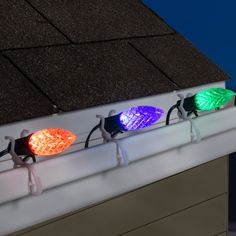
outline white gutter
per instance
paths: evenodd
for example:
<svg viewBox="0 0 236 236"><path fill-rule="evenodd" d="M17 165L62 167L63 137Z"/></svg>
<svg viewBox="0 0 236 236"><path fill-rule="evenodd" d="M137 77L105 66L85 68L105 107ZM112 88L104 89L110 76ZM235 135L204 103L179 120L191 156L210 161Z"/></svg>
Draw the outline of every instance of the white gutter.
<svg viewBox="0 0 236 236"><path fill-rule="evenodd" d="M69 155L64 156L33 164L41 180L44 190L45 190L102 172L117 167L116 150L116 145L113 143L109 143L104 145L100 145L92 148L82 150ZM130 162L134 162L140 159L149 157L175 148L179 148L191 142L190 133L190 121L185 121L165 127L158 128L141 134L131 136L120 140L121 147L127 155ZM202 139L205 139L211 136L215 136L221 133L230 130L236 129L236 108L230 108L200 117L195 119L195 123L201 134ZM28 185L28 172L26 168L19 168L0 173L0 183L1 189L0 204L26 196L29 194ZM235 151L236 149L236 142L235 144Z"/></svg>
<svg viewBox="0 0 236 236"><path fill-rule="evenodd" d="M28 171L24 168L0 172L0 235L4 235L26 227L89 205L117 195L152 182L166 177L229 153L236 151L236 145L235 141L236 133L236 108L229 108L196 118L195 123L201 133L202 141L197 144L191 144L190 133L190 122L186 121L152 130L139 134L121 139L120 142L122 148L129 158L130 162L129 166L122 168L117 168L116 151L116 147L114 143L103 144L86 150L76 151L63 156L34 164L36 170L41 179L45 192L37 197L33 196L21 198L28 195ZM64 121L56 115L57 125L61 122L61 126L65 128L65 124L72 125ZM73 124L78 123L74 119ZM43 122L39 122L40 126ZM11 221L7 220L11 217ZM7 129L4 132L6 135ZM66 201L66 204L61 204Z"/></svg>
<svg viewBox="0 0 236 236"><path fill-rule="evenodd" d="M161 152L148 158L144 158L132 163L128 167L118 168L85 178L78 181L74 181L58 188L54 188L36 197L33 196L6 203L0 206L0 235L4 235L58 216L90 205L118 195L147 184L164 178L201 164L217 158L232 152L236 151L235 136L236 138L236 120L226 128L232 127L232 129L211 136L205 137L199 144L188 144ZM225 119L229 115L236 116L236 108L218 112L209 116L215 119L218 117L225 115ZM57 172L51 175L55 177L60 173ZM92 164L96 165L99 163L99 159ZM219 126L222 119L214 125ZM145 147L143 143L139 150ZM232 120L232 118L225 120L225 122ZM9 190L11 185L7 186ZM180 125L172 125L176 127ZM12 178L11 184L14 182Z"/></svg>

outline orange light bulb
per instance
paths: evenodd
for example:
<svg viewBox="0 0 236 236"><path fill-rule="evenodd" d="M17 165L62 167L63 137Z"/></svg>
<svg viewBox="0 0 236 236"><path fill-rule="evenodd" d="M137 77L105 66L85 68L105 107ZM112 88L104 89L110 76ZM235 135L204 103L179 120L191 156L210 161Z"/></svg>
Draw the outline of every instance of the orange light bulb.
<svg viewBox="0 0 236 236"><path fill-rule="evenodd" d="M76 139L76 135L69 131L61 128L47 128L49 129L44 129L32 134L29 138L28 142L28 146L31 152L35 154L36 155L52 155L57 154L62 152L69 147L74 143Z"/></svg>

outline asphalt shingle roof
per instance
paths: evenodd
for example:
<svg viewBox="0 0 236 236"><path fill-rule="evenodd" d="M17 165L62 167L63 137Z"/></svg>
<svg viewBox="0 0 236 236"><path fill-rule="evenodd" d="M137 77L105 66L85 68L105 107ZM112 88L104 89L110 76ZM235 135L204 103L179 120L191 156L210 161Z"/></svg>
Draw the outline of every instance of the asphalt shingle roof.
<svg viewBox="0 0 236 236"><path fill-rule="evenodd" d="M226 80L228 77L216 66L198 51L186 40L165 23L162 19L137 0L10 0L1 0L0 5L0 78L2 82L0 89L0 124L12 122L55 113L61 110L66 111L78 109L130 99L148 96L183 88L191 87L207 83Z"/></svg>
<svg viewBox="0 0 236 236"><path fill-rule="evenodd" d="M1 0L0 3L0 49L4 49L24 47L41 46L52 44L66 43L70 42L59 32L47 21L37 12L28 4L24 1L20 0Z"/></svg>
<svg viewBox="0 0 236 236"><path fill-rule="evenodd" d="M193 87L200 84L203 84L225 80L227 79L225 73L216 66L206 57L193 47L193 45L181 36L177 34L164 37L156 37L141 39L134 39L130 42L136 49L158 67L162 71L169 77L173 79L177 85L182 88L186 88Z"/></svg>
<svg viewBox="0 0 236 236"><path fill-rule="evenodd" d="M56 111L52 104L37 88L27 81L27 80L15 67L4 58L0 55L0 78L1 82L0 91L0 123L7 123L10 121L21 120L50 114Z"/></svg>
<svg viewBox="0 0 236 236"><path fill-rule="evenodd" d="M171 81L151 64L126 42L119 42L115 41L113 42L101 43L89 45L68 46L60 47L50 47L42 49L20 50L6 53L21 69L27 75L43 90L53 99L60 109L67 111L118 101L141 97L169 91L171 90L178 89Z"/></svg>
<svg viewBox="0 0 236 236"><path fill-rule="evenodd" d="M155 15L149 11L146 7L137 0L73 0L27 0L74 42L78 43L82 42L86 42L126 38L138 36L157 35L167 34L173 32L168 26Z"/></svg>

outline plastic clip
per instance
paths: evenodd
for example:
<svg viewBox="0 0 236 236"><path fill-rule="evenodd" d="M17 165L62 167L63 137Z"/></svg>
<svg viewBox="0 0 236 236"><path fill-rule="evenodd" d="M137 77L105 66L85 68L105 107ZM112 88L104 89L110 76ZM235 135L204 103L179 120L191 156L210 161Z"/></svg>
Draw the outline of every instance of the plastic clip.
<svg viewBox="0 0 236 236"><path fill-rule="evenodd" d="M116 145L116 155L118 166L127 166L129 164L129 160L124 149L122 147L119 141L120 140L117 140L110 136L112 135L106 131L104 127L105 125L105 118L101 115L96 115L96 117L100 119L101 125L100 124L100 129L102 136L104 144L105 143L110 142L114 142ZM115 112L116 111L112 110L109 112L109 116L112 116Z"/></svg>
<svg viewBox="0 0 236 236"><path fill-rule="evenodd" d="M5 136L5 140L6 139L10 141L10 148L9 153L11 156L14 164L14 168L25 167L27 168L28 172L28 177L29 175L28 182L29 192L33 195L38 195L42 193L42 185L41 180L36 171L33 164L25 163L15 152L15 140L13 137L9 136ZM21 137L23 137L25 131L22 131L21 133Z"/></svg>
<svg viewBox="0 0 236 236"><path fill-rule="evenodd" d="M178 113L177 113L179 118L184 120L188 120L190 123L190 132L191 142L194 143L199 143L201 140L201 134L198 128L195 123L195 122L192 118L188 116L188 114L185 110L183 106L184 102L184 99L188 97L190 97L193 95L190 93L188 93L185 98L184 95L180 94L177 94L177 95L180 99L181 100L180 105L178 108Z"/></svg>

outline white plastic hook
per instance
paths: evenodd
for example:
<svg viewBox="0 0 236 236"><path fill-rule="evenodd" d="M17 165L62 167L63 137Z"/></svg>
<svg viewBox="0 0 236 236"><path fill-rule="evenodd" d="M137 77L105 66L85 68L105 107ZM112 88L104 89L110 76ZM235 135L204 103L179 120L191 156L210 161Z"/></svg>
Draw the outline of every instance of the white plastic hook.
<svg viewBox="0 0 236 236"><path fill-rule="evenodd" d="M102 135L104 142L108 142L113 140L113 139L110 134L110 133L107 132L104 127L105 127L105 118L101 115L96 115L96 117L100 119L101 124L100 127L99 127L102 134Z"/></svg>
<svg viewBox="0 0 236 236"><path fill-rule="evenodd" d="M100 119L101 123L100 128L104 142L114 142L116 145L116 155L118 166L127 166L129 164L129 160L124 149L121 146L119 140L117 140L110 136L112 135L106 131L104 127L105 125L105 118L101 115L96 115L96 117ZM108 116L112 116L115 112L115 110L111 110L108 115Z"/></svg>
<svg viewBox="0 0 236 236"><path fill-rule="evenodd" d="M17 166L22 166L24 163L20 157L16 154L14 150L15 150L15 139L13 137L9 136L5 136L5 140L6 139L10 141L10 148L9 153L11 156L14 163L14 168L19 167Z"/></svg>
<svg viewBox="0 0 236 236"><path fill-rule="evenodd" d="M191 128L190 129L191 141L192 143L196 143L196 144L200 142L201 140L201 134L197 126L196 125L194 120L190 118L187 119L190 121Z"/></svg>
<svg viewBox="0 0 236 236"><path fill-rule="evenodd" d="M5 139L8 139L10 142L10 148L9 153L11 156L14 163L14 168L25 167L27 168L28 172L28 177L29 175L28 182L29 192L33 195L38 195L42 193L42 185L41 180L36 171L33 165L28 163L23 162L23 161L15 152L15 140L13 137L9 136L5 136ZM23 135L23 131L22 130L21 135Z"/></svg>
<svg viewBox="0 0 236 236"><path fill-rule="evenodd" d="M129 163L129 159L126 152L122 146L121 145L119 140L114 139L110 142L114 142L116 145L116 153L118 164L118 166L127 166Z"/></svg>
<svg viewBox="0 0 236 236"><path fill-rule="evenodd" d="M197 126L196 125L194 120L190 117L188 117L188 113L185 110L183 106L184 102L184 99L188 97L191 97L192 95L193 94L189 93L186 96L185 98L184 95L180 94L177 94L177 95L180 99L181 100L179 108L180 112L178 112L179 119L180 118L184 120L188 120L190 123L190 132L191 142L194 143L199 143L201 140L201 134Z"/></svg>

